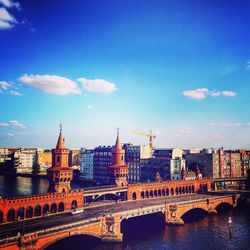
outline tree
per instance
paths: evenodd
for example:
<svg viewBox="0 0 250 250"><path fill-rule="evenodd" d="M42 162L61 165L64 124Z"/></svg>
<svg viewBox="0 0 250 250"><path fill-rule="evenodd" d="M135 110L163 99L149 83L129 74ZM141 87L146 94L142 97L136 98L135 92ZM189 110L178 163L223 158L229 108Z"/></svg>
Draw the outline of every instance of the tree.
<svg viewBox="0 0 250 250"><path fill-rule="evenodd" d="M33 165L33 169L32 174L37 175L40 173L40 164L36 162L34 162Z"/></svg>

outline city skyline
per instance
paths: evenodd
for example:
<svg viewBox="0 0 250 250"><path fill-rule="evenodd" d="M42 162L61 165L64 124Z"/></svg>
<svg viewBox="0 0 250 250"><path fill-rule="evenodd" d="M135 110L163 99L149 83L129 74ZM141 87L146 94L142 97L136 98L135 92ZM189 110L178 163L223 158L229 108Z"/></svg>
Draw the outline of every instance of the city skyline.
<svg viewBox="0 0 250 250"><path fill-rule="evenodd" d="M182 3L173 1L123 1L76 1L72 4L67 1L36 1L36 2L0 0L0 39L1 43L0 72L0 97L1 103L0 126L0 147L32 147L53 148L58 134L58 123L64 123L63 132L68 148L91 147L102 145L113 145L116 136L115 129L120 126L122 142L148 143L147 138L135 135L131 131L148 131L152 129L157 135L155 142L156 147L204 148L202 147L249 148L250 122L248 94L250 87L248 83L250 71L248 22L250 18L247 12L249 1L222 1L216 2L183 1Z"/></svg>

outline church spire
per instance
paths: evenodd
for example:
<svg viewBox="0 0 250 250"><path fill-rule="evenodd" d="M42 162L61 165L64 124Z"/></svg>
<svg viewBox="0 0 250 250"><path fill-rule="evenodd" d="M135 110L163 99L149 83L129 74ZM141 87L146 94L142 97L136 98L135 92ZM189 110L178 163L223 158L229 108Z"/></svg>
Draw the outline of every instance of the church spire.
<svg viewBox="0 0 250 250"><path fill-rule="evenodd" d="M60 123L60 131L58 140L57 144L56 149L64 149L65 148L64 139L62 135L62 123Z"/></svg>

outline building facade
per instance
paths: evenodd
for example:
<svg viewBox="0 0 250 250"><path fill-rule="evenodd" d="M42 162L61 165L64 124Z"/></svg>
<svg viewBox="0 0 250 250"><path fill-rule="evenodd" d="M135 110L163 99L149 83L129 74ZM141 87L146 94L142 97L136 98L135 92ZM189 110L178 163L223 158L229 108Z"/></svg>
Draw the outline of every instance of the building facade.
<svg viewBox="0 0 250 250"><path fill-rule="evenodd" d="M47 169L51 167L52 165L52 155L51 150L38 150L36 151L35 160L36 165L37 163L38 170L38 174L47 174Z"/></svg>
<svg viewBox="0 0 250 250"><path fill-rule="evenodd" d="M170 180L174 179L177 180L181 179L181 171L183 168L186 169L186 165L185 160L183 157L183 152L182 150L177 148L172 148L174 149L155 149L154 151L153 158L147 160L141 168L141 182L151 182L155 181L155 179L158 172L163 181L164 180Z"/></svg>
<svg viewBox="0 0 250 250"><path fill-rule="evenodd" d="M69 166L72 167L74 168L72 169L78 169L78 170L80 169L80 165L81 151L80 149L72 149L71 151L70 149L69 158Z"/></svg>
<svg viewBox="0 0 250 250"><path fill-rule="evenodd" d="M35 162L36 152L40 149L34 148L20 148L16 150L13 155L14 159L14 166L16 169L16 173L28 174L32 174L33 170L33 166Z"/></svg>
<svg viewBox="0 0 250 250"><path fill-rule="evenodd" d="M128 181L129 183L133 183L140 182L141 170L141 166L144 164L145 160L150 158L151 156L151 150L150 145L138 145L128 144L124 144L123 147L125 150L125 162L128 167Z"/></svg>
<svg viewBox="0 0 250 250"><path fill-rule="evenodd" d="M210 176L214 179L220 178L241 177L246 177L249 166L249 155L246 151L242 150L235 150L237 151L219 149L215 150L209 151L204 150L199 153L193 154L188 154L185 156L188 168L193 170L197 165L201 169L203 176Z"/></svg>
<svg viewBox="0 0 250 250"><path fill-rule="evenodd" d="M82 148L81 151L80 166L81 178L83 178L85 180L91 181L93 180L93 176L94 160L94 150L92 149L86 149Z"/></svg>
<svg viewBox="0 0 250 250"><path fill-rule="evenodd" d="M93 179L97 184L101 184L106 185L104 184L109 184L108 169L108 168L112 163L112 153L111 151L112 147L108 146L100 146L94 149L94 153L93 162L94 162L93 169Z"/></svg>

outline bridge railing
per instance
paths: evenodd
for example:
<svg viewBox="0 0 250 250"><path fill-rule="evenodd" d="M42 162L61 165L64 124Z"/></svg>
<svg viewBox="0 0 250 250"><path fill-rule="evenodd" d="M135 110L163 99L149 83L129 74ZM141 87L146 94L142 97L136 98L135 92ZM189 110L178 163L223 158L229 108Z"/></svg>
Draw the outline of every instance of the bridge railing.
<svg viewBox="0 0 250 250"><path fill-rule="evenodd" d="M35 233L39 236L45 235L49 233L56 232L60 232L58 231L65 230L71 228L82 226L92 223L98 222L101 220L98 218L94 218L92 219L86 220L75 223L71 223L66 225L63 225L46 229L41 230L33 232L31 233ZM3 238L5 239L0 239L0 245L1 245L18 241L18 239L22 236L20 235L21 236L16 235L18 236L9 237ZM29 233L26 234L29 235Z"/></svg>

